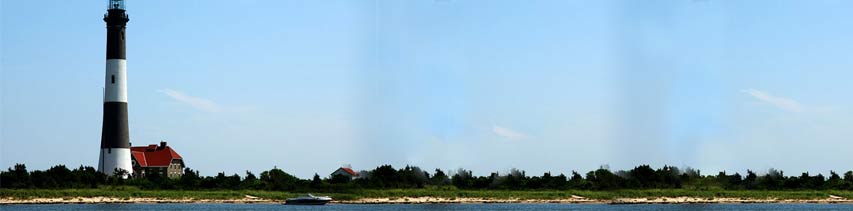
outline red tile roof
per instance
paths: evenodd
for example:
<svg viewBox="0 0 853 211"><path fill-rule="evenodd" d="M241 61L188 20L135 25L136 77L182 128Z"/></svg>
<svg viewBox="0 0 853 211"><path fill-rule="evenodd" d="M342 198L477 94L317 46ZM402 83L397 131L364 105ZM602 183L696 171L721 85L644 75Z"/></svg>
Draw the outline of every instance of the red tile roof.
<svg viewBox="0 0 853 211"><path fill-rule="evenodd" d="M173 159L182 159L182 157L177 153L169 146L167 146L160 148L156 145L151 145L147 146L143 146L131 147L132 156L136 160L140 167L166 167L170 165Z"/></svg>
<svg viewBox="0 0 853 211"><path fill-rule="evenodd" d="M140 166L144 167L148 166L147 161L146 161L144 152L136 151L131 151L132 153L132 155Z"/></svg>
<svg viewBox="0 0 853 211"><path fill-rule="evenodd" d="M350 168L341 167L340 169L341 169L350 174L351 175L356 176L359 174L357 173Z"/></svg>

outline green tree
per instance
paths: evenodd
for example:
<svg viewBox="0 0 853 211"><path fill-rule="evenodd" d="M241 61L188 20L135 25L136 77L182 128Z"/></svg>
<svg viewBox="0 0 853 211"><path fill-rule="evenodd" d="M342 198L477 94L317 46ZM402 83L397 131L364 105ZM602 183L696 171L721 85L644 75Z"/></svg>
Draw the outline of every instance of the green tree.
<svg viewBox="0 0 853 211"><path fill-rule="evenodd" d="M316 172L312 179L311 186L312 187L316 188L321 186L322 184L322 180L318 174Z"/></svg>
<svg viewBox="0 0 853 211"><path fill-rule="evenodd" d="M430 179L430 184L433 185L441 186L449 184L450 179L449 178L444 172L439 169L435 169L435 173L433 175Z"/></svg>
<svg viewBox="0 0 853 211"><path fill-rule="evenodd" d="M260 180L250 171L246 171L246 176L241 183L241 187L244 189L260 189L261 185Z"/></svg>
<svg viewBox="0 0 853 211"><path fill-rule="evenodd" d="M383 165L371 171L370 176L370 180L372 185L379 188L395 188L399 187L399 183L400 179L398 177L397 170L392 167L393 166L387 165Z"/></svg>
<svg viewBox="0 0 853 211"><path fill-rule="evenodd" d="M190 168L184 168L184 172L182 176L180 177L179 182L179 186L183 189L192 190L197 189L201 186L200 185L202 179L199 175L198 171L194 171Z"/></svg>
<svg viewBox="0 0 853 211"><path fill-rule="evenodd" d="M465 189L474 187L474 179L471 171L460 168L456 171L456 173L451 177L451 181L454 186Z"/></svg>
<svg viewBox="0 0 853 211"><path fill-rule="evenodd" d="M298 184L299 179L277 168L272 169L261 173L260 179L265 189L270 190L276 190L280 191L287 190L295 190Z"/></svg>
<svg viewBox="0 0 853 211"><path fill-rule="evenodd" d="M29 172L26 169L26 165L18 163L14 165L14 168L9 168L8 171L0 173L0 187L5 188L16 188L14 189L23 188L30 188L34 186L31 180Z"/></svg>
<svg viewBox="0 0 853 211"><path fill-rule="evenodd" d="M600 169L587 173L586 179L591 185L591 189L602 190L608 190L620 188L621 178L620 178L605 168L600 168Z"/></svg>
<svg viewBox="0 0 853 211"><path fill-rule="evenodd" d="M569 188L576 189L589 189L591 188L589 183L577 172L576 171L572 171L572 175L568 182L569 184Z"/></svg>

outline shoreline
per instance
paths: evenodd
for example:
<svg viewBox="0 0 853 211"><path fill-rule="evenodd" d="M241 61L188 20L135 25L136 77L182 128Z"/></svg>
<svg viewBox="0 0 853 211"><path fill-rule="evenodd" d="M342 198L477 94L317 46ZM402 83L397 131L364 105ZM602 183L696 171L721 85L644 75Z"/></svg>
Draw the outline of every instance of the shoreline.
<svg viewBox="0 0 853 211"><path fill-rule="evenodd" d="M547 203L570 204L735 204L758 203L773 203L786 204L790 203L803 204L807 203L826 204L853 204L853 200L849 199L829 198L812 199L742 198L710 198L688 197L654 197L632 198L602 199L590 199L579 197L556 199L524 199L512 198L508 199L488 198L453 198L431 197L401 197L387 198L365 198L354 200L348 200L332 201L331 204L471 204L494 203L521 203L542 204ZM184 203L188 204L197 203L242 204L281 204L284 200L251 197L236 199L203 199L183 198L179 199L159 198L127 198L105 197L78 197L17 199L8 197L0 199L0 205L43 204L146 204L169 203Z"/></svg>

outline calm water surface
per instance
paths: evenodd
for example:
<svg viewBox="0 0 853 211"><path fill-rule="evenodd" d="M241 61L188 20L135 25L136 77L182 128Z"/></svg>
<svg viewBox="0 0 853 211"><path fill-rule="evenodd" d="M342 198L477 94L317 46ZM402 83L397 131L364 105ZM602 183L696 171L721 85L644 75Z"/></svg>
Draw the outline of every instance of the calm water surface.
<svg viewBox="0 0 853 211"><path fill-rule="evenodd" d="M629 205L578 204L433 204L411 205L360 205L332 204L324 206L290 206L271 204L61 204L59 205L10 205L0 206L0 210L399 210L408 211L431 210L631 210L650 211L689 210L820 210L853 210L853 204L693 204Z"/></svg>

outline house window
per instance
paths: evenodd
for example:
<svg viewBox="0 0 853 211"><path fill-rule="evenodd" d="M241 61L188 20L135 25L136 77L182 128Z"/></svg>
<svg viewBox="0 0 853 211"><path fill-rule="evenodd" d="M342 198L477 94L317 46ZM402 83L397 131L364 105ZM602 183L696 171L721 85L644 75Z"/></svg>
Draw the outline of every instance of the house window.
<svg viewBox="0 0 853 211"><path fill-rule="evenodd" d="M111 75L111 83L114 84L115 84L115 75Z"/></svg>

